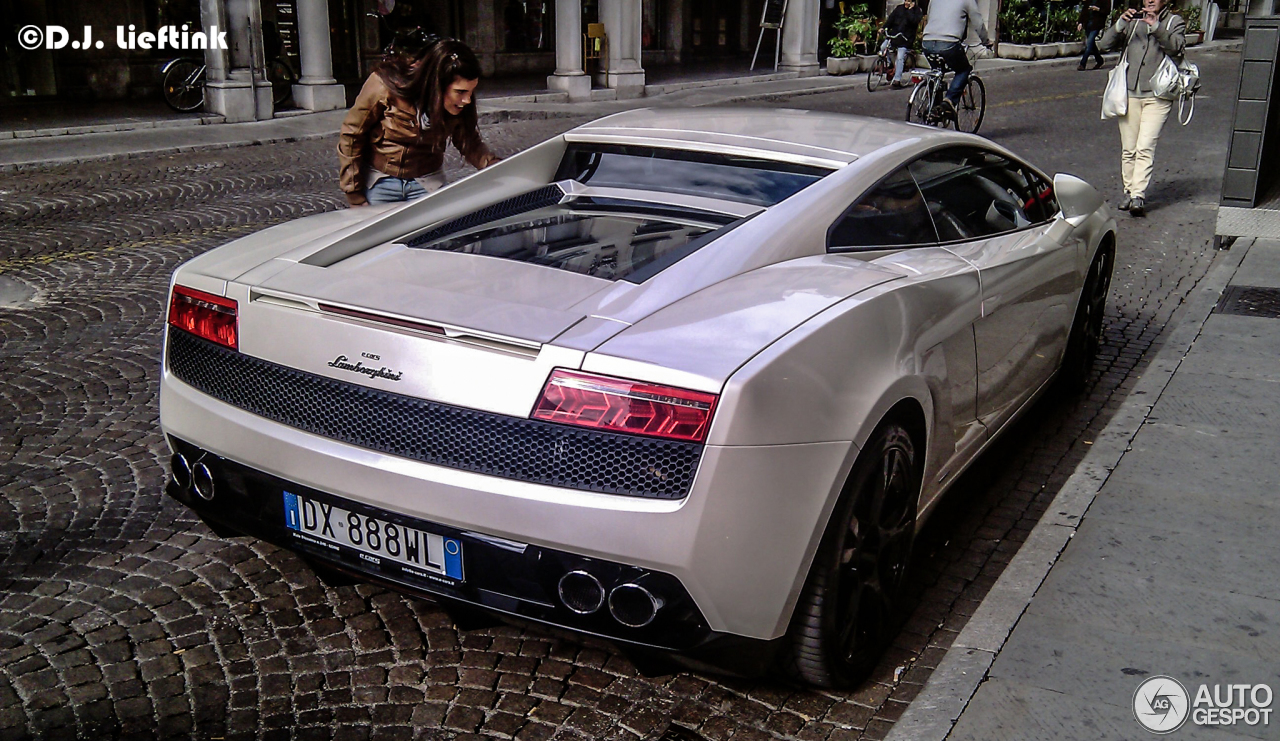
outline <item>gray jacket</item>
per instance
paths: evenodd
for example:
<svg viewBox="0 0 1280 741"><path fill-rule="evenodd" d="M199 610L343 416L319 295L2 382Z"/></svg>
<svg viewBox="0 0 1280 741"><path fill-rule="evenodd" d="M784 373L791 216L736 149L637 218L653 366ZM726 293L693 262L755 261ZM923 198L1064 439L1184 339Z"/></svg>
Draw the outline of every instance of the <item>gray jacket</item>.
<svg viewBox="0 0 1280 741"><path fill-rule="evenodd" d="M1151 94L1151 79L1166 54L1176 62L1182 59L1185 46L1185 20L1166 8L1160 15L1159 23L1153 27L1137 18L1130 22L1120 19L1106 30L1099 44L1100 50L1109 51L1119 49L1130 36L1130 26L1136 24L1127 47L1128 70L1127 87L1132 93Z"/></svg>
<svg viewBox="0 0 1280 741"><path fill-rule="evenodd" d="M929 5L926 25L923 36L923 41L963 42L969 30L975 31L984 45L989 42L984 20L975 0L932 0Z"/></svg>

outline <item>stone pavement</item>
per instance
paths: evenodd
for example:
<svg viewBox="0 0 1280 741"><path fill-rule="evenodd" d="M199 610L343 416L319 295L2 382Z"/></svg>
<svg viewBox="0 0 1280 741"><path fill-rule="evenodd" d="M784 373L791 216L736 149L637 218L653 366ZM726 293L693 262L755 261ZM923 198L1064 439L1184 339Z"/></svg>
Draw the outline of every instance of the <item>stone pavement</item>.
<svg viewBox="0 0 1280 741"><path fill-rule="evenodd" d="M1206 704L1194 704L1202 685L1226 701L1228 684L1267 685L1258 695L1259 708L1280 709L1272 694L1280 688L1280 579L1275 567L1280 560L1280 460L1275 455L1280 426L1280 240L1239 241L1200 287L1186 314L1108 429L1128 427L1126 417L1138 416L1136 433L1097 440L1099 457L1083 461L1079 491L1067 485L953 647L951 653L895 729L889 739L980 741L995 739L1123 739L1148 737L1134 713L1153 723L1164 716L1152 685L1138 686L1150 677L1170 676L1183 684L1190 697L1173 700L1172 714L1192 713L1170 738L1280 739L1280 718L1253 714L1226 726L1199 725ZM1254 707L1251 700L1231 706L1243 710ZM1241 294L1243 286L1271 290ZM1102 447L1118 448L1115 460Z"/></svg>

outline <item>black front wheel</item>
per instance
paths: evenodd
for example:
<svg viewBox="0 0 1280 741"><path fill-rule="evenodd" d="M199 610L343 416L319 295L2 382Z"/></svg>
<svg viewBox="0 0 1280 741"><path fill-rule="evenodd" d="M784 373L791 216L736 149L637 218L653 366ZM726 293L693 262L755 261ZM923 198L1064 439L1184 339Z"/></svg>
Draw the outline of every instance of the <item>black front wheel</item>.
<svg viewBox="0 0 1280 741"><path fill-rule="evenodd" d="M176 111L191 112L200 108L204 103L205 66L199 62L183 59L174 62L167 67L162 80L162 88L166 103Z"/></svg>
<svg viewBox="0 0 1280 741"><path fill-rule="evenodd" d="M867 84L869 92L874 92L880 87L887 85L892 80L893 66L885 54L879 54L874 61L872 67L868 73Z"/></svg>
<svg viewBox="0 0 1280 741"><path fill-rule="evenodd" d="M1058 378L1061 389L1067 393L1079 393L1086 385L1101 343L1105 305L1113 270L1114 250L1110 244L1105 244L1097 251L1087 274L1068 339L1063 361Z"/></svg>
<svg viewBox="0 0 1280 741"><path fill-rule="evenodd" d="M923 454L905 425L891 419L878 427L859 456L822 539L790 624L790 672L798 679L821 687L844 688L854 686L870 673L895 632L902 583L911 554L921 480Z"/></svg>

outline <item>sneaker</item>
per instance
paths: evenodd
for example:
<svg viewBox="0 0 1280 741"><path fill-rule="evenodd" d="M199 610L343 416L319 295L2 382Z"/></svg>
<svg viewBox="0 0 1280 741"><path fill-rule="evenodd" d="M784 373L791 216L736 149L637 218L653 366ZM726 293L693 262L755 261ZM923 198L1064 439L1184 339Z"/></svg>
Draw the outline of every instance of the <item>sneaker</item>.
<svg viewBox="0 0 1280 741"><path fill-rule="evenodd" d="M1103 67L1104 61L1102 58L1096 60L1094 65L1092 69L1095 70L1101 69Z"/></svg>
<svg viewBox="0 0 1280 741"><path fill-rule="evenodd" d="M890 85L891 89L900 89L906 86L901 80L893 80Z"/></svg>
<svg viewBox="0 0 1280 741"><path fill-rule="evenodd" d="M1086 64L1082 62L1078 65L1077 70L1078 71L1085 71L1086 69Z"/></svg>
<svg viewBox="0 0 1280 741"><path fill-rule="evenodd" d="M1136 217L1145 217L1145 200L1141 197L1134 197L1128 210L1131 216Z"/></svg>
<svg viewBox="0 0 1280 741"><path fill-rule="evenodd" d="M1123 199L1118 206L1118 209L1122 211L1129 211L1132 205L1133 199L1127 195Z"/></svg>
<svg viewBox="0 0 1280 741"><path fill-rule="evenodd" d="M949 100L945 98L931 111L931 117L939 121L954 120L956 116L956 112L955 105Z"/></svg>

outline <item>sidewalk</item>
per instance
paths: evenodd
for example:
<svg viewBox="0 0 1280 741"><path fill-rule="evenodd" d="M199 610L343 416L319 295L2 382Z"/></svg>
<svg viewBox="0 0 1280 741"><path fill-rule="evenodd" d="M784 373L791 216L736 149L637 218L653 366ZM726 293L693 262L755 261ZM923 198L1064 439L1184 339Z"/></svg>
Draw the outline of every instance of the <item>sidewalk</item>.
<svg viewBox="0 0 1280 741"><path fill-rule="evenodd" d="M320 138L336 134L346 111L299 114L291 110L287 116L264 121L234 124L218 123L219 117L173 114L160 110L143 122L128 122L116 116L86 127L82 118L61 121L44 117L36 124L45 128L26 130L0 130L0 172L93 159L112 159ZM570 104L565 93L542 92L485 98L482 89L478 103L482 125L512 120L575 116L599 117L624 110L646 107L722 105L763 97L864 89L865 75L797 77L795 73L774 73L769 70L737 77L703 77L696 74L668 76L646 87L646 97L627 100L599 100ZM1004 59L980 59L975 67L985 75L1010 73L1035 67L1074 67L1079 61L1071 57L1027 62ZM1192 53L1241 47L1240 39L1203 44L1192 49ZM1114 65L1117 55L1108 55L1108 66Z"/></svg>
<svg viewBox="0 0 1280 741"><path fill-rule="evenodd" d="M1155 692L1135 693L1145 679L1165 674L1182 682L1193 703L1202 685L1225 696L1227 684L1265 685L1280 693L1280 487L1276 440L1280 437L1280 240L1241 240L1219 259L1137 386L956 641L946 658L889 736L890 741L1153 738L1135 718L1135 703L1147 718ZM1196 724L1198 707L1175 698L1171 713L1192 712L1171 738L1280 738L1280 716L1266 724L1210 727ZM1244 301L1229 301L1239 285L1275 289L1245 294Z"/></svg>

